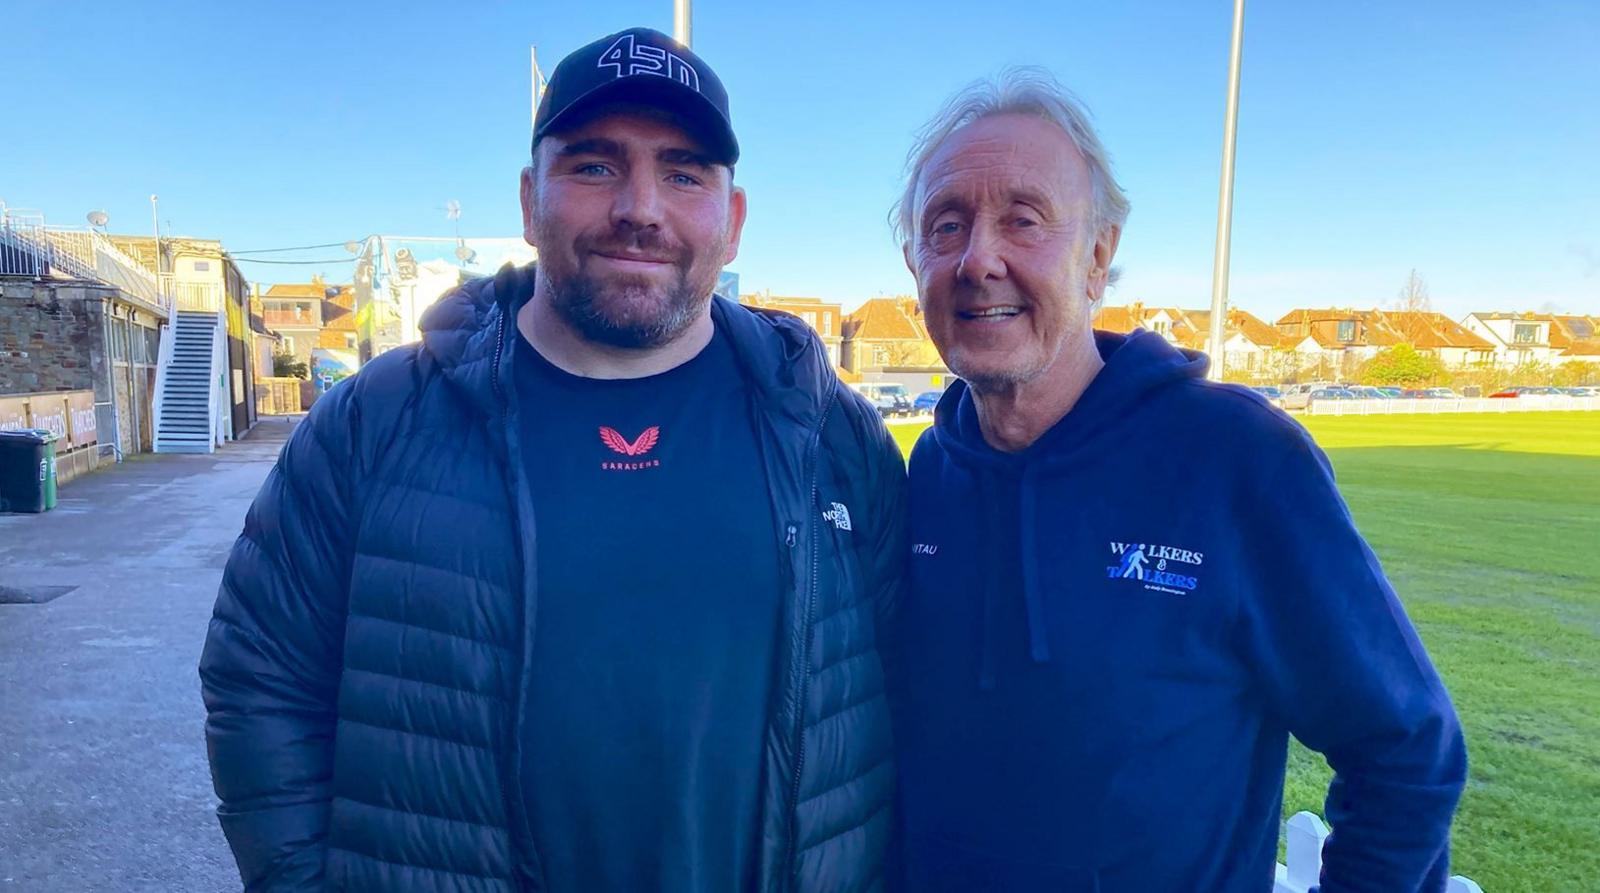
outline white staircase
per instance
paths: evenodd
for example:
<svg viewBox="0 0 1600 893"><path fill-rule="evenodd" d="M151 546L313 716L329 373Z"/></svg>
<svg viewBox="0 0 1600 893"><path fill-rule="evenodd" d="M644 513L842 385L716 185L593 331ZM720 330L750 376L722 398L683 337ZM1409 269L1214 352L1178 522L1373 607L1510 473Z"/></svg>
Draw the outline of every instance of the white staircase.
<svg viewBox="0 0 1600 893"><path fill-rule="evenodd" d="M210 453L215 447L215 400L218 348L218 315L213 312L188 312L178 311L170 328L171 346L163 344L162 361L158 371L155 446L156 453Z"/></svg>

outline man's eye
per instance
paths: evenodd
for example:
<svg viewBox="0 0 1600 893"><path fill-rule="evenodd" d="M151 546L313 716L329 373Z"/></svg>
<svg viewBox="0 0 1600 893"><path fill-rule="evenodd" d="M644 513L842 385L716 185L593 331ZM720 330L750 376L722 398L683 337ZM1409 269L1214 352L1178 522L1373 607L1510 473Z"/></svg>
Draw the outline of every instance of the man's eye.
<svg viewBox="0 0 1600 893"><path fill-rule="evenodd" d="M669 181L676 185L690 186L699 185L699 181L693 177L686 174L672 174Z"/></svg>
<svg viewBox="0 0 1600 893"><path fill-rule="evenodd" d="M578 166L575 173L588 176L602 176L609 173L609 169L606 165L598 163L589 163Z"/></svg>
<svg viewBox="0 0 1600 893"><path fill-rule="evenodd" d="M950 235L954 234L960 230L961 224L955 221L945 221L934 226L932 230L932 234L937 235Z"/></svg>
<svg viewBox="0 0 1600 893"><path fill-rule="evenodd" d="M1012 225L1019 227L1031 227L1037 225L1037 221L1028 217L1017 217Z"/></svg>

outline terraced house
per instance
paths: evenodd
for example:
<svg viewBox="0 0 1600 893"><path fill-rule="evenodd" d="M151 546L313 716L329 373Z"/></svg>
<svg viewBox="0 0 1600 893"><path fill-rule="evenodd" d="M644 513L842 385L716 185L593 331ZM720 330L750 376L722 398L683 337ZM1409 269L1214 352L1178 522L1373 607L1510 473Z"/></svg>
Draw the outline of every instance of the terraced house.
<svg viewBox="0 0 1600 893"><path fill-rule="evenodd" d="M1229 309L1224 331L1225 376L1231 379L1261 383L1280 382L1297 372L1297 357L1286 348L1284 340L1274 328L1245 310ZM1152 307L1137 302L1121 306L1102 306L1094 321L1095 329L1123 333L1142 328L1158 333L1177 346L1204 352L1209 343L1211 314L1210 310L1189 310L1167 307Z"/></svg>

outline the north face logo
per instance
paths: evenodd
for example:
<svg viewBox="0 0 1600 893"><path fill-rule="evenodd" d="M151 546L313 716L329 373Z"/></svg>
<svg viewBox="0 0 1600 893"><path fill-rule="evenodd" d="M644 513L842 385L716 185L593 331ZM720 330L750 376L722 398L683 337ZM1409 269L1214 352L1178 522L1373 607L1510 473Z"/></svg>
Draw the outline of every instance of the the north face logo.
<svg viewBox="0 0 1600 893"><path fill-rule="evenodd" d="M613 428L602 426L599 430L600 437L605 445L618 454L633 457L641 456L647 453L657 445L660 437L660 426L650 426L635 440L631 442Z"/></svg>
<svg viewBox="0 0 1600 893"><path fill-rule="evenodd" d="M843 503L833 502L830 509L824 510L822 514L824 519L834 524L837 529L848 531L852 530L850 515L848 509Z"/></svg>

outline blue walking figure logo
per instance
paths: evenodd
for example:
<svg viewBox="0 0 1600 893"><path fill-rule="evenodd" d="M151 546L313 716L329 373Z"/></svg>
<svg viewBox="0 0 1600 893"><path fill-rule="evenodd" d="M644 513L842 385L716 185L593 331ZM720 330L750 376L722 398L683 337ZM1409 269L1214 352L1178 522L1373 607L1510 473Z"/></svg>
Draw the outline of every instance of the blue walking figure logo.
<svg viewBox="0 0 1600 893"><path fill-rule="evenodd" d="M1118 568L1118 577L1123 578L1131 578L1143 580L1143 569L1147 559L1144 553L1142 545L1133 545L1123 555L1121 562Z"/></svg>

